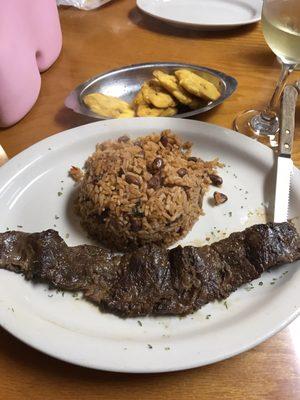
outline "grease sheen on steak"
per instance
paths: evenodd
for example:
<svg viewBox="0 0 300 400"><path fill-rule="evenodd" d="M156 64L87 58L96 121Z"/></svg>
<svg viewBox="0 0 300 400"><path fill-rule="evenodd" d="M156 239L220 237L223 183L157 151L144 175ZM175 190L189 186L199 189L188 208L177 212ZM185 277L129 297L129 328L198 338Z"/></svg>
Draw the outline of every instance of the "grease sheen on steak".
<svg viewBox="0 0 300 400"><path fill-rule="evenodd" d="M210 301L223 299L227 297L240 286L259 277L265 270L300 259L300 240L296 230L292 224L286 223L276 224L271 223L256 225L241 232L231 234L228 238L204 247L179 246L171 250L155 245L146 246L121 256L96 246L84 245L69 248L56 231L52 230L31 234L15 231L0 233L0 268L23 274L29 280L44 282L55 288L72 291L82 291L85 298L98 305L103 310L127 317L133 317L145 315L183 315L193 312Z"/></svg>

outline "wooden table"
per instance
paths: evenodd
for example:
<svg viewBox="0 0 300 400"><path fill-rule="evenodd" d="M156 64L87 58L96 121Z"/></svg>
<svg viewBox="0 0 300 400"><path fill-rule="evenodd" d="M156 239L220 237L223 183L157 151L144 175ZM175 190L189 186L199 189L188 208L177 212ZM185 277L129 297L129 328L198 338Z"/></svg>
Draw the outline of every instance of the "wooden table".
<svg viewBox="0 0 300 400"><path fill-rule="evenodd" d="M33 110L18 124L8 129L0 131L0 143L11 157L36 142L59 131L90 122L88 118L80 116L64 108L64 99L72 88L86 79L103 71L135 63L154 61L178 61L194 63L222 70L236 77L239 83L238 90L225 104L201 116L202 120L230 128L235 115L241 110L253 107L263 107L270 97L279 73L279 67L275 57L264 42L259 24L241 28L231 32L201 33L172 28L143 15L136 9L134 0L116 0L97 10L86 12L69 8L60 11L64 42L62 54L54 66L43 74L41 94ZM184 372L156 375L122 375L89 370L69 365L46 356L26 346L4 331L0 330L0 400L21 399L106 399L156 399L247 400L262 399L295 400L300 398L300 323L299 319L279 334L252 350L228 360L209 366ZM300 110L298 109L297 121L298 125L293 159L300 167ZM293 73L291 80L299 79L300 73Z"/></svg>

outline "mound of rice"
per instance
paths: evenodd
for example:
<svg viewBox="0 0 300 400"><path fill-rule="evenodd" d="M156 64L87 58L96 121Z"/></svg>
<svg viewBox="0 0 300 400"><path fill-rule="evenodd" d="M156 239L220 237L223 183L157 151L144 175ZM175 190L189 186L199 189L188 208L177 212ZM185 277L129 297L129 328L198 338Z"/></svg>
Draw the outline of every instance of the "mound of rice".
<svg viewBox="0 0 300 400"><path fill-rule="evenodd" d="M160 134L155 134L131 140L126 135L115 141L109 141L98 144L95 151L87 160L83 177L79 173L80 187L76 207L83 226L91 236L96 238L107 247L123 251L151 243L170 245L187 234L202 213L202 203L203 197L211 182L208 175L215 174L218 161L205 162L191 155L192 144L188 142L183 143L180 138L168 131L164 131Z"/></svg>

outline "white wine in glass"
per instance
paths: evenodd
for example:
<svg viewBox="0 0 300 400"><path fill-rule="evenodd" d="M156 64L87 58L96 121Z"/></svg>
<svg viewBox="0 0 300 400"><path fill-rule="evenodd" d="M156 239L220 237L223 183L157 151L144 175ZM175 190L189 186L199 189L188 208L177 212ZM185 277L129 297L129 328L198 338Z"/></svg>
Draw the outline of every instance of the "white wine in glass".
<svg viewBox="0 0 300 400"><path fill-rule="evenodd" d="M280 60L282 67L281 75L271 100L267 107L263 110L259 111L255 110L248 110L243 112L238 115L234 122L234 128L238 131L261 141L273 147L277 147L277 135L279 128L279 122L276 110L284 85L289 75L295 68L300 61L300 0L264 0L262 15L262 24L264 36L267 43Z"/></svg>
<svg viewBox="0 0 300 400"><path fill-rule="evenodd" d="M270 7L270 9L266 8L266 11L262 15L262 23L264 36L267 43L274 53L287 63L298 63L300 59L300 4L299 0L288 1L283 0L276 6ZM292 12L293 10L293 15L288 15ZM273 0L276 4L278 1Z"/></svg>

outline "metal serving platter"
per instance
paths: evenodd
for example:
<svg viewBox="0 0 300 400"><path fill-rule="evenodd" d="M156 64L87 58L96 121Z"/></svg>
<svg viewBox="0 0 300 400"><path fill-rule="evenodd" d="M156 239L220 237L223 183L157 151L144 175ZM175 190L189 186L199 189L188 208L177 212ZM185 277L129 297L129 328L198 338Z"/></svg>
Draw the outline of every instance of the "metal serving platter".
<svg viewBox="0 0 300 400"><path fill-rule="evenodd" d="M83 98L88 94L98 92L119 98L130 103L134 98L140 89L142 84L153 77L152 72L157 69L170 73L181 68L186 68L196 73L214 84L220 90L221 94L219 100L207 102L203 101L203 106L193 111L184 105L174 117L179 118L191 117L209 110L224 102L235 90L237 86L237 81L232 77L222 72L212 69L195 65L183 63L174 63L160 62L158 63L148 63L132 65L109 71L94 77L81 84L69 94L65 101L65 106L78 113L99 119L110 119L93 113L83 102Z"/></svg>

